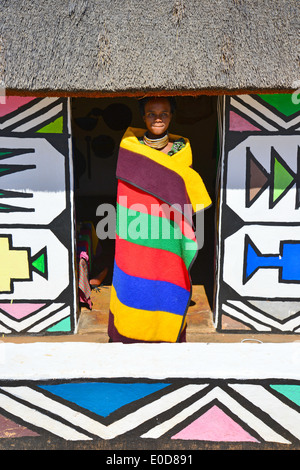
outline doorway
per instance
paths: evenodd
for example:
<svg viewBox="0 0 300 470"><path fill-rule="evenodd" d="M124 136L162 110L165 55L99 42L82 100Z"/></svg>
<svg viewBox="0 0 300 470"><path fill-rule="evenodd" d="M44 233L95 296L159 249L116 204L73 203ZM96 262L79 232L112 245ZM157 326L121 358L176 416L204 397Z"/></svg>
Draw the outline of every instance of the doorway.
<svg viewBox="0 0 300 470"><path fill-rule="evenodd" d="M75 201L76 232L81 241L86 237L80 235L81 229L86 235L88 230L95 230L100 219L96 214L97 208L100 204L110 204L115 206L117 188L116 169L119 143L127 127L145 128L139 112L138 99L126 97L117 98L72 98L71 103ZM215 190L217 173L218 151L217 97L202 95L197 97L185 96L176 98L176 111L169 129L170 133L186 136L190 141L193 153L193 168L201 175L214 204L205 213L204 236L204 247L200 250L191 270L193 294L190 310L190 341L197 337L197 331L213 330L212 311L215 279L214 266L215 236ZM100 284L96 282L90 288L90 304L80 301L79 333L95 332L101 336L101 341L106 342L108 338L106 333L109 301L114 259L114 239L98 240L90 257L93 261L88 264L88 281L100 279Z"/></svg>

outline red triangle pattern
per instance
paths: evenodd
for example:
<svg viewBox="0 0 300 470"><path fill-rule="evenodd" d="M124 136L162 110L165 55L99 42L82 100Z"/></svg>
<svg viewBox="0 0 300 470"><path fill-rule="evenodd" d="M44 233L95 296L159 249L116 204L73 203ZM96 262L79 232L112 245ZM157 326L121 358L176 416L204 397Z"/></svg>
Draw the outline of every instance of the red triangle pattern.
<svg viewBox="0 0 300 470"><path fill-rule="evenodd" d="M236 113L232 111L230 111L230 123L229 130L232 131L261 131L261 130L250 123L244 118L240 116Z"/></svg>
<svg viewBox="0 0 300 470"><path fill-rule="evenodd" d="M16 423L10 419L5 417L2 415L0 415L0 438L15 438L29 436L38 436L40 435L23 426Z"/></svg>

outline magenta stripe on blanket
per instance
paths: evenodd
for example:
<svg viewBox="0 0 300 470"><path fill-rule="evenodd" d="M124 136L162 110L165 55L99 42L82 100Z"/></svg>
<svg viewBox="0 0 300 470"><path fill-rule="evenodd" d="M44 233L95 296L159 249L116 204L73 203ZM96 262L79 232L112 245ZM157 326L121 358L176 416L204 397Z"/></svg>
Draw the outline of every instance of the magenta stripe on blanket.
<svg viewBox="0 0 300 470"><path fill-rule="evenodd" d="M128 181L133 185L157 197L170 205L180 206L182 212L190 219L192 213L187 213L187 209L190 205L190 200L187 193L184 180L175 172L155 162L144 156L128 150L121 147L119 153L116 175L118 179Z"/></svg>

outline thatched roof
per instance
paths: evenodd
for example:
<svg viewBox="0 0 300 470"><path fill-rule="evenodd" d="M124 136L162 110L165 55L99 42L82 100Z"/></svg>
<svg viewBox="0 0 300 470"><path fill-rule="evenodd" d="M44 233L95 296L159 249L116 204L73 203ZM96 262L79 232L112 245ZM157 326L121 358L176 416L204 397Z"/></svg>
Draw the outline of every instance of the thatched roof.
<svg viewBox="0 0 300 470"><path fill-rule="evenodd" d="M56 0L0 0L1 15L0 22L0 78L8 89L29 91L46 90L72 92L127 92L156 90L183 91L206 90L265 90L280 89L285 90L299 87L299 30L300 0Z"/></svg>

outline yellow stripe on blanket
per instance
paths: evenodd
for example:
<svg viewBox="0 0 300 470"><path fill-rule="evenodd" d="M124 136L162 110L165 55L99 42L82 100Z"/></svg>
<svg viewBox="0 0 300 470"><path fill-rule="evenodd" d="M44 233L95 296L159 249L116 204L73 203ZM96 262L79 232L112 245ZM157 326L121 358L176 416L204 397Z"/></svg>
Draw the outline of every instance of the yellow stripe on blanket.
<svg viewBox="0 0 300 470"><path fill-rule="evenodd" d="M184 138L186 145L180 150L172 156L163 153L146 145L141 145L138 139L144 135L145 129L128 128L119 146L125 149L147 157L153 161L177 173L184 181L188 195L194 211L196 212L202 209L209 207L212 203L211 199L206 189L201 177L196 171L191 168L192 162L192 153L190 143L188 139ZM180 136L169 134L170 140L178 140Z"/></svg>
<svg viewBox="0 0 300 470"><path fill-rule="evenodd" d="M157 341L176 342L181 326L182 320L182 316L162 311L151 311L141 310L129 307L121 303L117 296L116 289L112 286L111 293L110 307L111 313L118 312L118 316L115 319L115 326L124 336L133 337L138 340L155 342Z"/></svg>

